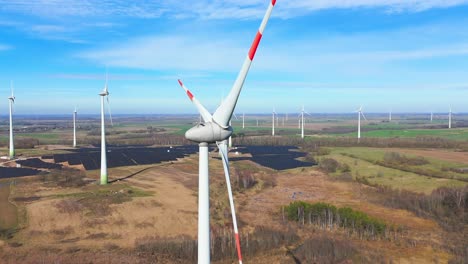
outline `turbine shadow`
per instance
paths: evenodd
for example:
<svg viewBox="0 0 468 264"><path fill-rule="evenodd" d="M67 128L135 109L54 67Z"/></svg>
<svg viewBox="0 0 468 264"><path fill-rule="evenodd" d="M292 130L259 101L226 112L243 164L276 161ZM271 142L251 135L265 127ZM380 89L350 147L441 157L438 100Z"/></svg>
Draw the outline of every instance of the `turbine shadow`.
<svg viewBox="0 0 468 264"><path fill-rule="evenodd" d="M127 176L111 180L111 181L108 182L111 183L119 181L124 180L125 180L129 178L131 178L141 173L150 169L152 169L156 167L157 166L152 166L144 169L142 169Z"/></svg>

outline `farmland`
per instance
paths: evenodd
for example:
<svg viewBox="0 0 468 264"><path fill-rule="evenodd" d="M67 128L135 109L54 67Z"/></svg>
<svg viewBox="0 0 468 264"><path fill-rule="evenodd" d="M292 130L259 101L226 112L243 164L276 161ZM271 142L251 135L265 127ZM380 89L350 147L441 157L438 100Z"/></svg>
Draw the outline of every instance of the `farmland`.
<svg viewBox="0 0 468 264"><path fill-rule="evenodd" d="M357 263L394 262L409 263L447 262L462 263L466 239L459 230L465 228L463 203L451 202L467 194L468 158L464 128L444 129L436 121L433 129L422 121L406 120L365 124L361 143L354 138L354 122L350 116L324 116L307 123L305 140L300 138L296 119L291 119L283 126L280 118L275 137L271 137L271 116L259 115L250 118L243 130L239 120L235 121L234 147L229 153L232 181L245 260L252 263L291 263L295 258L307 264L313 259L331 263L350 261ZM198 147L183 138L184 131L198 122L196 117L116 117L113 126L108 128L108 148L109 186L98 186L100 157L98 121L88 116L78 130L78 148L70 148L70 127L67 120L48 119L40 122L41 130L30 120L24 119L22 129L17 134L19 159L15 161L2 160L0 170L0 207L3 213L0 217L0 257L11 262L33 263L37 259L49 262L75 263L84 258L101 262L118 260L133 263L194 263L196 258L198 175ZM214 145L210 150L211 226L217 249L212 257L215 263L230 263L235 261L235 248L232 242L231 220L223 170L217 149ZM310 210L332 217L344 217L350 221L370 221L372 228L356 228L336 219L327 225ZM0 156L6 155L6 128L0 125ZM287 210L297 210L296 217L290 218ZM373 228L386 231L375 234ZM399 136L407 132L413 136ZM334 255L336 248L341 254Z"/></svg>

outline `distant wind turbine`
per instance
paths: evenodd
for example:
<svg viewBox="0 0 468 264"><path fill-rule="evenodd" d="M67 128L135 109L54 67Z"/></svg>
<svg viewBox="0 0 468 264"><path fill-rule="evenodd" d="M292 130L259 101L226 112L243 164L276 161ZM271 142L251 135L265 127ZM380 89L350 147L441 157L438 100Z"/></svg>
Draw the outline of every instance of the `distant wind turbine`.
<svg viewBox="0 0 468 264"><path fill-rule="evenodd" d="M433 113L431 110L430 117L430 121L432 124L433 120Z"/></svg>
<svg viewBox="0 0 468 264"><path fill-rule="evenodd" d="M9 119L10 131L9 129L10 134L9 141L9 155L10 159L13 159L15 155L14 143L13 128L12 113L13 115L13 105L15 101L15 98L13 90L13 82L12 80L10 84L11 92L11 96L7 99L9 99Z"/></svg>
<svg viewBox="0 0 468 264"><path fill-rule="evenodd" d="M450 106L449 111L448 119L449 117L448 122L448 128L451 129L452 127L452 109Z"/></svg>
<svg viewBox="0 0 468 264"><path fill-rule="evenodd" d="M245 126L245 113L243 113L242 118L242 127L244 130Z"/></svg>
<svg viewBox="0 0 468 264"><path fill-rule="evenodd" d="M354 112L357 112L358 114L358 140L360 140L361 136L361 114L363 118L367 121L367 120L364 114L363 115L362 107L361 105L359 109Z"/></svg>
<svg viewBox="0 0 468 264"><path fill-rule="evenodd" d="M75 106L75 109L73 113L73 147L75 148L77 146L76 141L76 125L77 113L77 109Z"/></svg>
<svg viewBox="0 0 468 264"><path fill-rule="evenodd" d="M111 123L111 125L113 125L111 112L110 107L108 87L108 75L106 71L106 78L105 85L103 91L98 95L101 96L101 162L100 181L100 185L104 185L108 183L107 158L106 157L106 148L105 127L105 122L104 105L105 101L104 98L106 98L107 99L109 115Z"/></svg>
<svg viewBox="0 0 468 264"><path fill-rule="evenodd" d="M389 114L389 122L393 121L392 120L392 109L390 109Z"/></svg>
<svg viewBox="0 0 468 264"><path fill-rule="evenodd" d="M300 115L301 119L301 138L304 139L304 128L305 124L304 113L310 116L312 116L309 113L305 111L304 106L302 106L302 110Z"/></svg>
<svg viewBox="0 0 468 264"><path fill-rule="evenodd" d="M272 136L275 136L275 117L276 113L274 108L272 114Z"/></svg>
<svg viewBox="0 0 468 264"><path fill-rule="evenodd" d="M232 146L232 135L230 135L228 139L228 148L230 148L231 150ZM232 123L230 119L229 122L229 126L232 126ZM236 118L237 120L237 117Z"/></svg>

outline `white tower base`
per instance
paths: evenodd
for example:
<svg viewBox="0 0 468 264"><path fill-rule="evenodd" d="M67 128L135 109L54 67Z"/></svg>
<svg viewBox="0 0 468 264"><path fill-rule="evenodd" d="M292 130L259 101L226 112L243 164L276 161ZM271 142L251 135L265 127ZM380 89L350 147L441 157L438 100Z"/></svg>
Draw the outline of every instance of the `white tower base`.
<svg viewBox="0 0 468 264"><path fill-rule="evenodd" d="M198 202L198 264L210 264L210 227L209 194L209 177L208 162L209 156L207 143L199 143L199 179Z"/></svg>

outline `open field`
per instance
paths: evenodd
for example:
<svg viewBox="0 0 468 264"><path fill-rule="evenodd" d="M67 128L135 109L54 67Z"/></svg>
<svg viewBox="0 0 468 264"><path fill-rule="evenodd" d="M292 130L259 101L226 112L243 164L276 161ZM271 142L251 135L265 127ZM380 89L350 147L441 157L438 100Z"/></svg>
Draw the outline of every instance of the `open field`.
<svg viewBox="0 0 468 264"><path fill-rule="evenodd" d="M466 243L462 230L468 227L460 221L467 212L460 210L433 212L401 204L405 201L412 205L424 204L410 199L427 199L437 204L438 192L467 194L468 175L464 170L468 165L468 154L457 149L440 147L439 141L427 141L435 148L385 148L360 145L350 137L345 147L333 142L353 129L354 119L325 116L306 125L306 132L320 136L308 136L304 143L298 136L297 121L292 119L283 126L280 120L276 138L271 138L270 116L259 116L260 126L256 127L256 121L249 120L245 129L239 128L239 121L235 121L236 136L233 142L252 142L230 151L231 181L234 192L245 261L249 263L294 263L295 259L310 264L310 254L326 263L460 263ZM82 163L89 155L99 165L99 133L96 120L90 118L87 126L78 130L82 148L72 149L66 142L70 141L69 126L62 126L64 121L44 121L40 126L48 131L24 131L23 137L18 133L18 139L36 140L31 148L18 148L17 153L22 158L30 158L16 162L26 168L37 165L44 172L36 176L0 180L0 207L3 213L0 219L0 257L8 263L33 263L38 259L44 262L78 263L83 259L97 262L158 263L193 263L196 255L197 220L198 158L194 151L176 154L173 158L159 159L173 146L184 144L183 132L197 122L197 118L185 117L147 118L117 117L113 128L109 129L109 174L110 185L102 186L96 184L99 174L98 165L89 167L76 162L77 156ZM364 237L345 227L296 223L285 216L284 207L295 201L330 204L339 208L350 208L384 223L388 228L384 236ZM235 263L234 244L230 243L232 224L221 162L216 149L212 148L210 154L210 179L211 226L218 245L225 249L214 252L213 263ZM407 120L393 123L377 122L366 124L364 133L381 133L379 137L385 140L385 131L410 131L415 135L420 131L430 131L432 137L441 137L457 146L464 140L465 128L451 130L422 128L427 125L421 121ZM327 159L337 161L336 169L329 172L324 164ZM2 161L3 166L15 167L16 161ZM55 161L62 165L62 169L50 169ZM320 147L322 138L329 140L326 147ZM0 156L6 155L8 150L4 146L0 151ZM406 138L410 143L416 136ZM326 252L340 252L339 256Z"/></svg>
<svg viewBox="0 0 468 264"><path fill-rule="evenodd" d="M98 258L109 251L123 253L134 261L150 261L136 254L135 246L149 236L155 236L162 240L172 237L196 238L197 212L196 194L197 188L197 164L196 155L171 164L165 164L110 168L111 181L119 180L104 188L91 182L81 187L59 187L48 179L17 185L10 197L18 208L20 230L2 246L0 254L19 257L28 263L28 256L39 256L47 260L60 259L70 261L72 257L93 255ZM313 167L276 171L258 165L248 160L232 160L233 177L250 172L258 182L250 189L239 188L234 179L241 234L265 225L277 230L284 230L284 220L281 215L281 207L295 200L330 203L339 206L346 206L363 211L394 226L399 226L406 231L397 235L398 239L373 241L362 240L356 237L346 237L340 230L328 231L290 226L300 232L300 241L306 241L319 232L326 237L348 241L348 245L358 249L352 258L371 263L373 259L390 260L402 263L426 263L435 259L440 262L447 262L451 254L443 249L445 232L432 220L420 218L404 210L387 209L368 200L365 188L359 184L337 181ZM225 213L228 208L222 169L216 153L212 153L210 165L212 197L212 225L222 228L230 223L230 215ZM254 263L287 263L291 261L290 254L282 248L269 249L268 257L261 254L249 256ZM414 190L426 191L437 186L431 182L416 182ZM86 177L92 179L98 178L98 171L88 171ZM329 155L334 157L345 149L338 148ZM364 149L350 149L350 153L366 153ZM377 256L365 252L380 252ZM296 242L287 247L295 247Z"/></svg>
<svg viewBox="0 0 468 264"><path fill-rule="evenodd" d="M465 186L467 183L463 181L435 177L431 177L412 172L404 171L397 169L375 164L372 160L379 160L379 154L382 158L385 151L392 151L391 149L383 151L365 148L349 149L336 148L332 150L330 154L323 157L336 159L339 162L349 165L351 175L355 178L364 178L371 183L389 186L393 188L410 190L410 191L430 193L435 189L444 186ZM433 161L435 162L425 166L434 166L431 164L437 164L437 161ZM459 176L464 178L467 176L463 175ZM338 176L341 172L337 172ZM457 164L459 166L463 165Z"/></svg>

